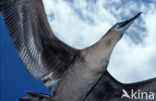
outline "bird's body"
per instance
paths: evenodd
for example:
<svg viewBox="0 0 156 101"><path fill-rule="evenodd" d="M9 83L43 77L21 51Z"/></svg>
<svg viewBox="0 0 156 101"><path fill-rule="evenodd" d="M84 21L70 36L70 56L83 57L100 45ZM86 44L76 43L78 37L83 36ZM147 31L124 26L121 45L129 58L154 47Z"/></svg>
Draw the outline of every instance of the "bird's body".
<svg viewBox="0 0 156 101"><path fill-rule="evenodd" d="M7 0L9 1L2 0L0 3L0 10L2 13L6 24L10 33L10 36L15 47L19 55L23 61L29 72L37 79L43 81L46 86L49 90L53 92L52 96L48 97L47 95L34 93L29 92L30 98L22 98L21 101L51 101L49 100L56 101L85 101L83 100L92 101L102 101L101 98L104 101L115 98L119 99L120 94L116 95L113 90L115 90L115 92L120 92L121 88L127 87L126 85L119 83L110 76L106 69L108 65L111 54L113 49L117 43L122 37L124 32L128 27L140 14L139 13L134 17L127 21L115 24L98 42L91 46L87 48L83 49L75 49L62 42L55 36L50 28L44 9L43 5L42 0ZM104 97L97 97L96 94L100 94L99 89L103 90ZM154 86L156 81L154 78L153 80L146 85ZM114 89L109 92L109 86ZM144 85L143 88L148 89ZM113 93L110 97L110 92ZM102 83L102 87L101 85L100 81ZM156 90L154 87L154 91Z"/></svg>
<svg viewBox="0 0 156 101"><path fill-rule="evenodd" d="M62 80L59 85L55 90L56 90L54 99L58 99L55 101L60 101L64 100L65 101L64 98L67 99L66 101L72 100L70 101L76 101L84 98L88 92L95 84L102 75L103 73L106 69L108 65L109 61L110 55L114 47L117 42L121 37L121 35L120 34L112 33L113 30L109 30L105 36L97 43L93 45L93 46L83 50L81 54L81 58L71 65L72 66L64 75ZM115 37L112 37L113 36ZM63 97L60 97L61 96Z"/></svg>

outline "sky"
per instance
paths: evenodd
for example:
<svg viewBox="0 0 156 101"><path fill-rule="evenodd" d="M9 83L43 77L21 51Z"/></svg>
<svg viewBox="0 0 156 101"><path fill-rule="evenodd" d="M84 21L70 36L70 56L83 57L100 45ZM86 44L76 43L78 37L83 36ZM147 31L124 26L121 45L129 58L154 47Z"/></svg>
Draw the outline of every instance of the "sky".
<svg viewBox="0 0 156 101"><path fill-rule="evenodd" d="M78 49L82 49L92 45L100 39L115 23L119 22L124 21L132 17L139 12L143 12L141 16L131 25L123 37L118 43L114 49L109 63L108 70L112 75L115 78L119 81L125 83L129 83L136 82L144 80L151 78L156 77L156 23L156 9L155 5L154 0L129 0L128 2L125 0L44 0L44 4L49 23L56 36L61 40L71 46ZM1 83L1 101L17 101L18 98L26 95L24 91L30 90L44 93L49 93L43 83L34 79L29 73L24 66L22 62L18 56L12 43L9 37L8 31L5 25L1 13L0 15L0 51Z"/></svg>

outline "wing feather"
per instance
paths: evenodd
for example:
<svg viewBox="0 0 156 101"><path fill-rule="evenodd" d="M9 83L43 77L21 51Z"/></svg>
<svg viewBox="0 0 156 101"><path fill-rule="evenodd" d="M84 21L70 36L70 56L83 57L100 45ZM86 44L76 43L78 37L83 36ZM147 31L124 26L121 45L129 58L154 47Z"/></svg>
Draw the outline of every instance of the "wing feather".
<svg viewBox="0 0 156 101"><path fill-rule="evenodd" d="M134 92L138 90L143 91L150 92L154 92L155 99L156 97L156 78L155 78L148 80L140 82L128 84L124 84L119 82L111 76L107 70L106 70L94 87L92 88L86 97L84 101L147 101L146 99L142 100L138 100L126 98L121 99L123 92L123 88L128 94L132 94L131 93L132 88L134 91ZM151 100L154 101L156 100Z"/></svg>
<svg viewBox="0 0 156 101"><path fill-rule="evenodd" d="M61 78L62 74L67 70L77 57L79 57L79 50L74 49L57 39L51 30L47 20L43 5L42 0L2 0L0 2L0 11L1 11L6 24L10 33L10 36L15 47L17 51L23 62L29 71L35 78L47 82L44 82L47 87L51 89L52 88L50 84L54 82L53 80L57 80L57 79ZM43 79L47 77L48 77L48 81Z"/></svg>

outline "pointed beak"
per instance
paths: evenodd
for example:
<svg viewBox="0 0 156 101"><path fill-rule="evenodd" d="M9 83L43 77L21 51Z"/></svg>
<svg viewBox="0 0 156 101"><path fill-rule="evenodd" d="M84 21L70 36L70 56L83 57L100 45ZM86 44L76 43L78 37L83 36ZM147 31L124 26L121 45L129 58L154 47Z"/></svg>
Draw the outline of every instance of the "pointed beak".
<svg viewBox="0 0 156 101"><path fill-rule="evenodd" d="M121 31L122 33L126 31L131 24L137 19L135 18L138 18L142 12L139 12L139 13L135 15L135 16L128 20L123 22L117 23L118 28L120 29L120 33Z"/></svg>
<svg viewBox="0 0 156 101"><path fill-rule="evenodd" d="M128 26L132 24L135 20L135 19L139 17L142 12L139 12L139 13L135 15L135 16L128 20L123 22L120 22L120 24L121 26L120 25L121 28L127 26L128 24Z"/></svg>

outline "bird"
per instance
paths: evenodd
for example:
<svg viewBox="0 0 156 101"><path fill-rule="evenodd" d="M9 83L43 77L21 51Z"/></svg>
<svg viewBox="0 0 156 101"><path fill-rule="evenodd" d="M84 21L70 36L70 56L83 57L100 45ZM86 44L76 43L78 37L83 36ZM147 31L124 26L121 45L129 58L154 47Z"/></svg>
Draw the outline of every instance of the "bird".
<svg viewBox="0 0 156 101"><path fill-rule="evenodd" d="M156 94L156 78L139 83L133 84L124 84L120 83L111 76L107 70L107 68L113 48L116 46L117 42L121 39L125 32L132 23L140 16L141 12L140 12L130 19L126 21L117 23L111 27L105 35L97 42L91 46L83 49L76 49L68 45L57 38L50 27L44 9L43 0L0 0L0 11L3 17L10 34L9 35L16 49L19 56L27 69L37 80L41 80L52 94L50 95L29 91L27 93L30 97L25 97L18 99L21 101L120 101L119 99L122 95L122 88L129 92L131 87L135 89L141 87L142 89L153 90ZM111 100L116 99L118 100Z"/></svg>

